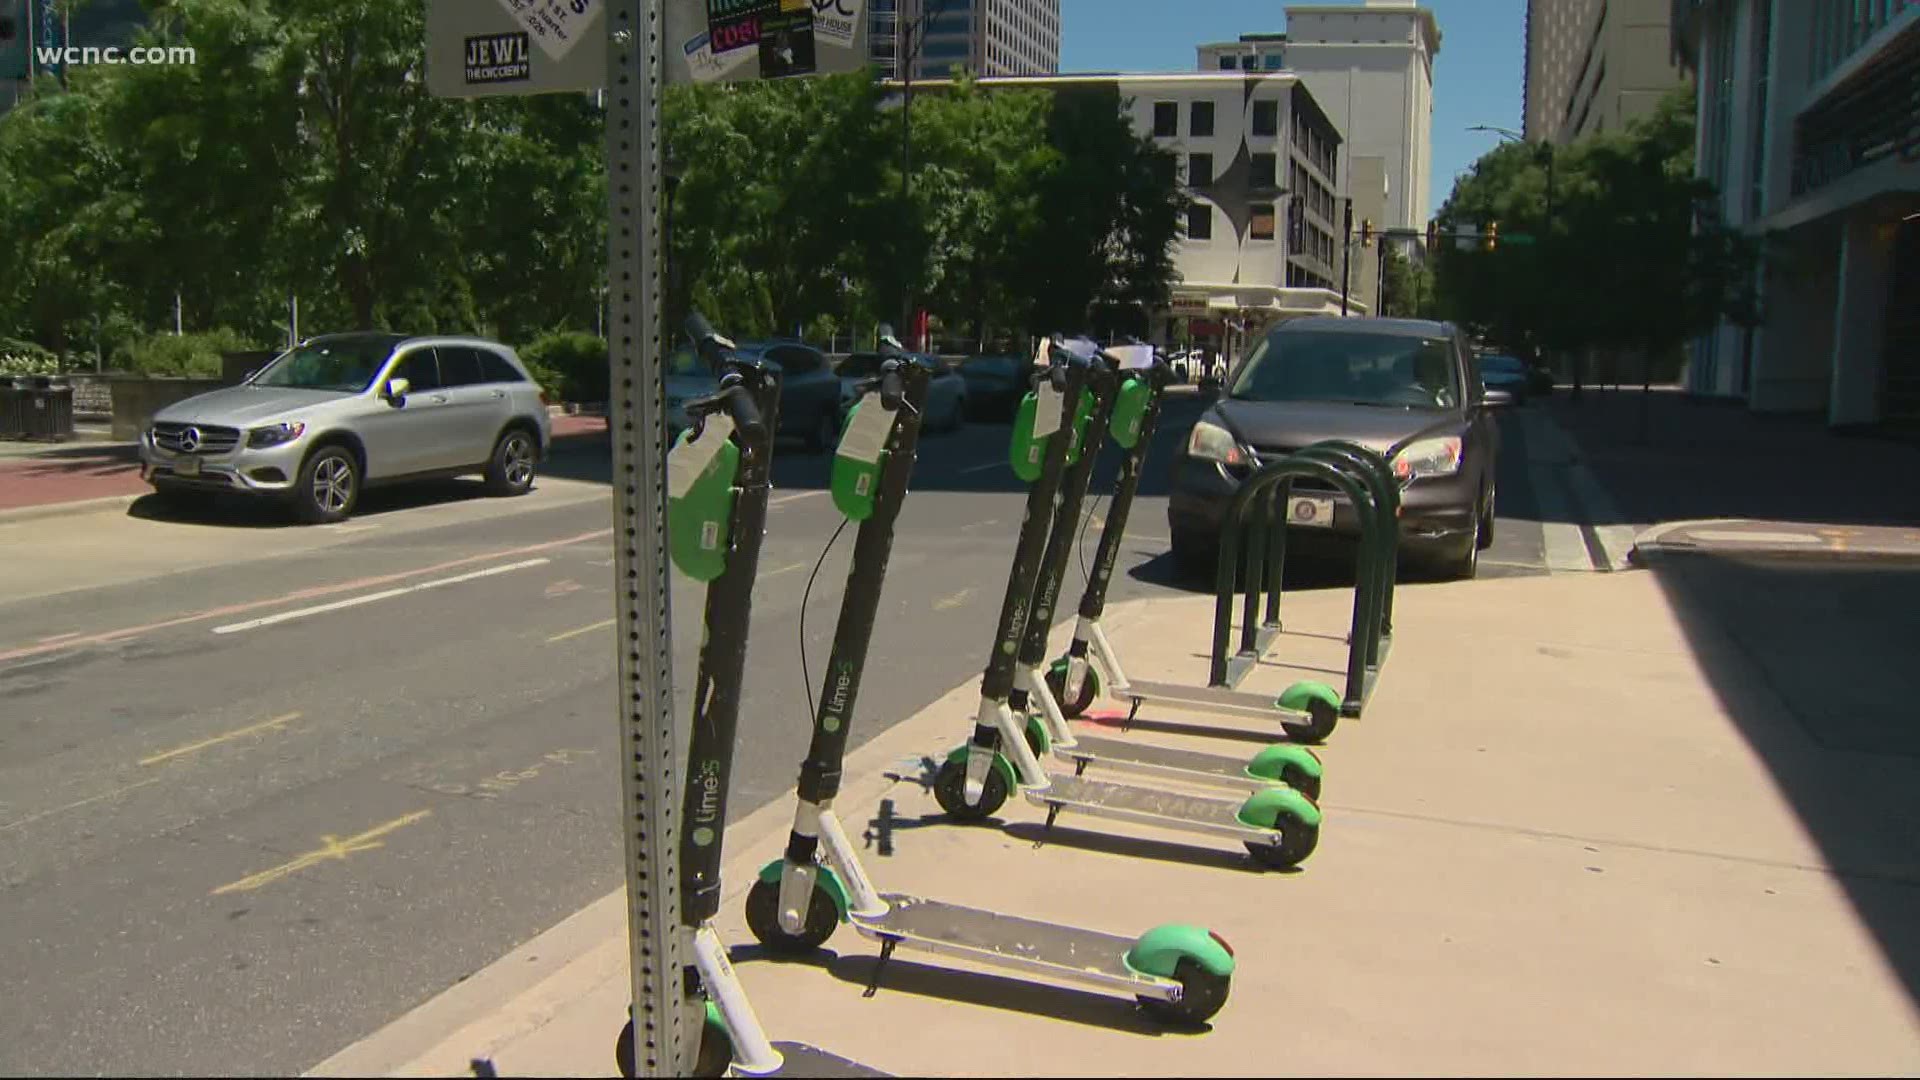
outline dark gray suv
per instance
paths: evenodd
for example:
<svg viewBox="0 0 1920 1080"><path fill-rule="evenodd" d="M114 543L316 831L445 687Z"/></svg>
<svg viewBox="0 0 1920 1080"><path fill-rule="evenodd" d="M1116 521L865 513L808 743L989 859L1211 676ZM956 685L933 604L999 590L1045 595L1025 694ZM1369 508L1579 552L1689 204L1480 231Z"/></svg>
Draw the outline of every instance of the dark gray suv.
<svg viewBox="0 0 1920 1080"><path fill-rule="evenodd" d="M1510 394L1483 389L1475 356L1463 334L1452 324L1420 320L1314 317L1284 322L1266 335L1227 380L1225 395L1202 414L1176 457L1168 514L1176 559L1191 572L1208 572L1214 566L1223 513L1240 483L1256 466L1318 441L1343 438L1383 451L1425 430L1427 434L1398 453L1391 463L1404 488L1401 550L1463 579L1476 575L1479 554L1493 539L1498 430L1490 410L1512 403ZM1326 485L1296 479L1287 515L1294 535L1358 538L1358 518L1347 499Z"/></svg>

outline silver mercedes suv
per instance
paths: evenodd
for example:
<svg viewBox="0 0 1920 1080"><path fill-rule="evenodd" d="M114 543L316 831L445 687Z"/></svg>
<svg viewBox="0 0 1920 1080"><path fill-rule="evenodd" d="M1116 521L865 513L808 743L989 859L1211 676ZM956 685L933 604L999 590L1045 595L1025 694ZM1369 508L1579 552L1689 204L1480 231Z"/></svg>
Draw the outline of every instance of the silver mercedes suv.
<svg viewBox="0 0 1920 1080"><path fill-rule="evenodd" d="M364 487L399 481L480 473L496 495L519 495L529 490L551 441L551 423L544 396L512 349L480 338L348 332L309 339L273 360L240 384L180 401L157 412L141 439L142 476L161 494L214 491L285 499L303 520L315 523L338 522L351 514Z"/></svg>

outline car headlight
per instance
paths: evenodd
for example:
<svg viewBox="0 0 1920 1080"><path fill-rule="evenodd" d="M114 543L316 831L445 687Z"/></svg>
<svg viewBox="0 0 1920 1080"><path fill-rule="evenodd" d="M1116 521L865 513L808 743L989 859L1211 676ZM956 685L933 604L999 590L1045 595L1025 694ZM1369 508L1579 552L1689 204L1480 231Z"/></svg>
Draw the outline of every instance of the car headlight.
<svg viewBox="0 0 1920 1080"><path fill-rule="evenodd" d="M1246 465L1249 461L1248 454L1225 428L1202 420L1194 425L1189 439L1188 452L1190 456L1231 466Z"/></svg>
<svg viewBox="0 0 1920 1080"><path fill-rule="evenodd" d="M1418 440L1400 451L1392 461L1393 474L1403 482L1426 477L1450 476L1458 472L1462 464L1463 442L1460 437L1442 437Z"/></svg>
<svg viewBox="0 0 1920 1080"><path fill-rule="evenodd" d="M265 448L281 445L297 439L304 433L305 427L304 423L295 421L251 429L248 434L247 446L254 449Z"/></svg>

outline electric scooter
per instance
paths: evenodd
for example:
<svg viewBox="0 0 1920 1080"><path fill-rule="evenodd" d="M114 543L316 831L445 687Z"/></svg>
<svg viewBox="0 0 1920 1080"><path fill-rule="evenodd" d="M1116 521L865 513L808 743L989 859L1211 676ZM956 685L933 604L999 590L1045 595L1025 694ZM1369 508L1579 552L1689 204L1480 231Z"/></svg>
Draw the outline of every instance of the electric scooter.
<svg viewBox="0 0 1920 1080"><path fill-rule="evenodd" d="M919 417L905 414L898 419L881 477L877 507L861 523L809 753L801 771L795 819L784 858L766 865L748 897L745 915L756 938L775 952L798 954L821 947L843 920L882 946L873 984L897 946L946 955L1052 980L1135 997L1149 1014L1169 1023L1194 1024L1213 1016L1226 1002L1235 960L1224 940L1199 926L1163 925L1134 938L875 889L834 810L851 717L881 595L894 526L912 470ZM1055 350L1040 388L1021 407L1033 435L1017 441L1016 463L1054 479L1035 486L1026 507L1030 519L1044 520L1068 449L1063 404L1077 400L1083 368ZM1034 581L1016 574L1001 621L1010 661L1012 640L1007 629ZM924 392L926 374L915 365L905 380L905 398L915 410ZM1037 548L1037 531L1023 529L1022 548ZM993 676L1010 686L1011 664L1002 664ZM1037 550L1025 564L1038 567Z"/></svg>
<svg viewBox="0 0 1920 1080"><path fill-rule="evenodd" d="M1066 718L1083 715L1098 692L1098 676L1088 670L1089 645L1097 641L1112 655L1099 622L1159 416L1168 379L1164 361L1155 358L1148 368L1128 371L1110 434L1124 452L1095 557L1079 605L1074 638L1066 656L1056 660L1036 686L1030 667L1025 673L1040 716L1046 721L1054 755L1074 764L1077 776L1091 765L1251 793L1277 783L1292 787L1316 802L1321 796L1324 771L1321 759L1305 746L1279 742L1250 757L1221 755L1082 734L1071 729Z"/></svg>
<svg viewBox="0 0 1920 1080"><path fill-rule="evenodd" d="M1048 454L1047 469L1034 491L1057 485L1061 496L1054 515L1030 511L1022 526L1011 584L1001 637L990 661L973 739L951 753L935 772L934 795L942 809L958 820L978 820L996 813L1016 785L1032 804L1046 808L1048 828L1065 809L1142 824L1239 840L1258 863L1288 869L1307 859L1317 845L1322 814L1311 798L1284 784L1269 784L1238 801L1121 784L1083 776L1050 776L1042 761L1055 722L1027 715L1034 694L1050 700L1042 672L1055 602L1097 452L1106 438L1120 384L1120 359L1097 351L1086 362L1093 399L1090 422L1075 462ZM994 694L1003 681L1009 685L1004 699Z"/></svg>
<svg viewBox="0 0 1920 1080"><path fill-rule="evenodd" d="M711 924L721 899L722 844L746 659L753 591L767 511L773 436L778 429L779 373L764 363L732 353L734 346L696 313L687 328L702 355L720 376L718 392L685 404L692 425L672 448L667 461L668 541L673 565L707 586L679 849L682 932L689 936L694 963L685 974L689 994L704 993L706 1013L696 1069L700 1076L745 1075L814 1075L825 1066L839 1075L881 1075L805 1044L769 1042ZM634 1076L634 1031L631 1017L616 1041L616 1060L623 1076Z"/></svg>

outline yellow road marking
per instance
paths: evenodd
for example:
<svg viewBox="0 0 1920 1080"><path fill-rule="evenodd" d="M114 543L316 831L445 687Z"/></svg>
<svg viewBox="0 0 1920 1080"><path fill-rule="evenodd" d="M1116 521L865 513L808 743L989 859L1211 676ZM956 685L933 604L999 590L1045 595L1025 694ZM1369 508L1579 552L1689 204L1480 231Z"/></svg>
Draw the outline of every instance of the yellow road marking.
<svg viewBox="0 0 1920 1080"><path fill-rule="evenodd" d="M138 764L142 766L149 766L232 740L263 731L280 728L301 716L301 712L295 711L265 721L141 759Z"/></svg>
<svg viewBox="0 0 1920 1080"><path fill-rule="evenodd" d="M547 639L548 644L561 642L569 639L614 626L617 621L616 619L605 619L592 624L552 636Z"/></svg>
<svg viewBox="0 0 1920 1080"><path fill-rule="evenodd" d="M159 782L160 777L154 777L136 783L35 814L0 827L0 832L6 832L26 825L49 816L119 796L135 789Z"/></svg>
<svg viewBox="0 0 1920 1080"><path fill-rule="evenodd" d="M333 835L322 835L323 847L302 855L286 863L214 889L210 895L220 895L257 889L301 870L329 860L344 861L348 855L384 847L381 838L401 828L430 816L431 810L422 810L405 815L343 840Z"/></svg>
<svg viewBox="0 0 1920 1080"><path fill-rule="evenodd" d="M975 592L974 588L968 587L934 602L934 609L942 611L951 610L963 605Z"/></svg>

